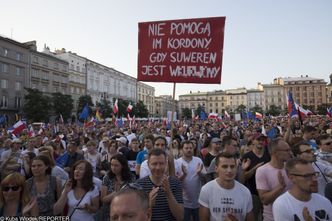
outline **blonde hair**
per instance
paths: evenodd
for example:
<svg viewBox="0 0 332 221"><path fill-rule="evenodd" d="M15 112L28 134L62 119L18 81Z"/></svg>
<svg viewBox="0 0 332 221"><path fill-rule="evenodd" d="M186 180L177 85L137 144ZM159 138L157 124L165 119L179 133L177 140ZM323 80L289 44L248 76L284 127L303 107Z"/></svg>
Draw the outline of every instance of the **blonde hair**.
<svg viewBox="0 0 332 221"><path fill-rule="evenodd" d="M2 181L0 187L0 208L3 208L5 204L5 200L3 194L2 188L11 184L12 185L20 186L21 187L20 200L23 206L27 205L30 200L29 194L27 188L25 184L25 178L19 173L17 171L6 176Z"/></svg>

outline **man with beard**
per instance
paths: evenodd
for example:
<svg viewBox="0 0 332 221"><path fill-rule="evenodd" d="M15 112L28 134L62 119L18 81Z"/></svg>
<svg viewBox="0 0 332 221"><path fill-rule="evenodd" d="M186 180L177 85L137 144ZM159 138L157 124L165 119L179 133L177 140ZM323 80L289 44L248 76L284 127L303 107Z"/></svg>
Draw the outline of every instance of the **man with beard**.
<svg viewBox="0 0 332 221"><path fill-rule="evenodd" d="M332 216L332 206L330 202L324 197L316 193L317 191L317 177L319 173L315 171L311 163L303 159L298 158L294 158L289 160L286 164L286 169L287 175L293 184L292 188L288 191L283 194L276 199L273 205L273 213L275 221L286 221L284 220L295 221L299 220L310 221L315 220L320 221L324 221L331 220Z"/></svg>

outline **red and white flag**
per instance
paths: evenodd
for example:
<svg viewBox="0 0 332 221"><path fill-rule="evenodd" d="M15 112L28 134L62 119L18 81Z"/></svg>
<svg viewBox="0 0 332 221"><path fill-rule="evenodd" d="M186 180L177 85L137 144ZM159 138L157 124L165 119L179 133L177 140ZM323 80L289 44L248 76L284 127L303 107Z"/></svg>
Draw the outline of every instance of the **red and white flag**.
<svg viewBox="0 0 332 221"><path fill-rule="evenodd" d="M230 116L226 110L224 112L226 118L230 119Z"/></svg>
<svg viewBox="0 0 332 221"><path fill-rule="evenodd" d="M30 125L30 128L28 134L29 137L35 137L35 133L32 125Z"/></svg>
<svg viewBox="0 0 332 221"><path fill-rule="evenodd" d="M257 112L255 112L255 115L256 119L262 119L263 117L263 115L261 113Z"/></svg>
<svg viewBox="0 0 332 221"><path fill-rule="evenodd" d="M25 129L25 124L20 120L13 125L13 129L12 134L16 135L16 136Z"/></svg>
<svg viewBox="0 0 332 221"><path fill-rule="evenodd" d="M132 111L133 107L129 102L129 104L127 108L127 112L130 113Z"/></svg>
<svg viewBox="0 0 332 221"><path fill-rule="evenodd" d="M113 111L113 112L115 115L118 111L118 100L117 98L114 104Z"/></svg>

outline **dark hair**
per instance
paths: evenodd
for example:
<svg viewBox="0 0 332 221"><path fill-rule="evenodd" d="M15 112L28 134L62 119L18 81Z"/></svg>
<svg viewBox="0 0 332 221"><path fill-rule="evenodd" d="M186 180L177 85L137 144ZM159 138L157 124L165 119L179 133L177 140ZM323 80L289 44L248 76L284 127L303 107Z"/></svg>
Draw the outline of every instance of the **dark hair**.
<svg viewBox="0 0 332 221"><path fill-rule="evenodd" d="M158 149L153 149L149 152L148 157L149 160L151 156L158 156L163 155L166 159L166 155L165 151L162 150L157 148Z"/></svg>
<svg viewBox="0 0 332 221"><path fill-rule="evenodd" d="M152 142L154 146L154 139L155 141L153 134L148 134L145 136L144 137L143 143L145 140L146 139L148 139L152 141Z"/></svg>
<svg viewBox="0 0 332 221"><path fill-rule="evenodd" d="M323 144L321 142L322 140L326 140L332 137L328 134L324 134L319 136L316 138L316 141L318 145L319 145Z"/></svg>
<svg viewBox="0 0 332 221"><path fill-rule="evenodd" d="M219 165L220 159L221 158L234 159L235 162L235 164L237 159L235 155L225 152L222 152L218 154L215 158L216 159L215 164L217 166Z"/></svg>
<svg viewBox="0 0 332 221"><path fill-rule="evenodd" d="M118 160L122 167L121 172L121 176L124 181L129 181L131 178L131 173L129 168L127 159L122 155L124 154L117 154L113 156L112 156L109 162L113 161L111 160ZM114 178L116 176L112 171L110 167L108 174L109 178ZM109 164L110 166L110 163Z"/></svg>
<svg viewBox="0 0 332 221"><path fill-rule="evenodd" d="M295 156L297 156L301 154L300 146L304 145L305 146L311 146L305 141L301 141L292 146L292 151Z"/></svg>
<svg viewBox="0 0 332 221"><path fill-rule="evenodd" d="M237 142L232 136L225 136L222 140L222 149L224 149L226 145L230 145L233 140Z"/></svg>
<svg viewBox="0 0 332 221"><path fill-rule="evenodd" d="M50 158L44 155L37 155L37 156L33 158L31 162L33 162L35 160L39 160L43 162L45 166L47 166L48 167L45 172L46 175L50 175L52 170L51 163L50 159L48 159Z"/></svg>
<svg viewBox="0 0 332 221"><path fill-rule="evenodd" d="M88 192L88 191L93 190L94 186L93 179L93 170L92 166L88 161L84 160L80 160L76 162L75 163L71 168L70 174L70 178L71 178L73 183L72 188L73 189L77 186L77 182L74 178L74 173L75 169L79 164L83 163L85 166L85 170L84 175L82 181L82 186L84 190Z"/></svg>
<svg viewBox="0 0 332 221"><path fill-rule="evenodd" d="M154 143L158 140L160 139L164 141L165 143L165 145L167 145L167 141L165 137L163 136L158 136L154 138Z"/></svg>
<svg viewBox="0 0 332 221"><path fill-rule="evenodd" d="M194 146L193 142L189 140L186 140L182 142L181 145L181 149L183 149L184 145L187 144L191 144L194 148Z"/></svg>
<svg viewBox="0 0 332 221"><path fill-rule="evenodd" d="M317 129L315 127L308 125L304 127L303 132L306 133L317 131Z"/></svg>
<svg viewBox="0 0 332 221"><path fill-rule="evenodd" d="M296 157L294 158L292 158L287 161L285 167L287 174L289 174L291 170L295 168L296 165L300 164L304 165L308 164L312 164L306 160Z"/></svg>

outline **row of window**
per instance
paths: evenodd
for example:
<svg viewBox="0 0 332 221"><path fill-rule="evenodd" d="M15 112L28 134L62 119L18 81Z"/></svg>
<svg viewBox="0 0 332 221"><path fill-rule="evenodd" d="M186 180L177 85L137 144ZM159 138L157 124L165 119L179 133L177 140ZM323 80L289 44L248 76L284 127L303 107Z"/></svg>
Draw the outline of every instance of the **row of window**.
<svg viewBox="0 0 332 221"><path fill-rule="evenodd" d="M13 66L15 74L17 75L15 76L23 76L24 74L24 70L26 70L22 67L17 66L8 64L3 62L0 62L0 73L6 73L6 74L10 73L10 69L12 65Z"/></svg>
<svg viewBox="0 0 332 221"><path fill-rule="evenodd" d="M49 60L48 60L44 58L42 58L42 65L46 67L47 67L51 66L49 64ZM39 57L35 56L33 58L33 63L39 64ZM55 62L53 64L53 68L57 70L59 70L59 63ZM62 67L62 71L66 71L65 72L67 71L67 66L63 64Z"/></svg>
<svg viewBox="0 0 332 221"><path fill-rule="evenodd" d="M8 80L6 79L1 79L1 89L8 89ZM16 81L15 84L15 91L21 91L22 89L22 82Z"/></svg>
<svg viewBox="0 0 332 221"><path fill-rule="evenodd" d="M4 95L3 95L0 100L0 108L8 108L8 96ZM21 108L21 97L15 97L14 100L15 98L14 103L14 108Z"/></svg>
<svg viewBox="0 0 332 221"><path fill-rule="evenodd" d="M8 49L9 48L1 47L0 50L0 55L4 57L13 58L18 61L23 61L23 53Z"/></svg>

